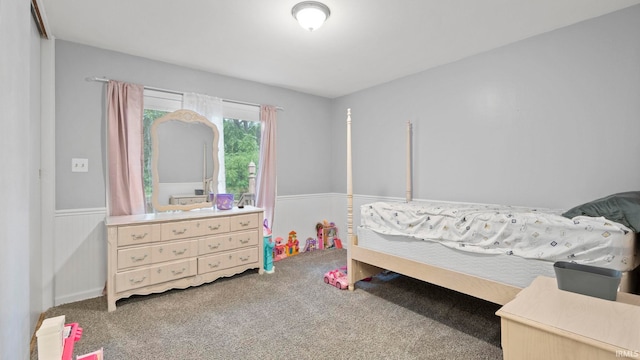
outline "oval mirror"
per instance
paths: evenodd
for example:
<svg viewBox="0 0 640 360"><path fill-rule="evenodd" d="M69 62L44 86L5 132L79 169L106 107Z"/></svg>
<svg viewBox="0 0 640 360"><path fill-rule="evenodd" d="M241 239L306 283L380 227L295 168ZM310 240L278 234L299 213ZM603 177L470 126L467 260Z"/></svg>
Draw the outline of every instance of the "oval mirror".
<svg viewBox="0 0 640 360"><path fill-rule="evenodd" d="M208 193L217 191L219 166L218 155L218 145L219 133L217 127L202 115L190 110L178 110L167 114L155 120L151 127L152 149L152 172L153 186L152 203L155 211L189 210L208 207L212 206Z"/></svg>

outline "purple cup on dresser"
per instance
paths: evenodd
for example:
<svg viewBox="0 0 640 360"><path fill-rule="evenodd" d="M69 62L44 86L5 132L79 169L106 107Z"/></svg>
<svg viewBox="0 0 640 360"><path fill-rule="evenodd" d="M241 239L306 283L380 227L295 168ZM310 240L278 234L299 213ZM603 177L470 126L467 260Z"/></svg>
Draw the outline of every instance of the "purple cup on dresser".
<svg viewBox="0 0 640 360"><path fill-rule="evenodd" d="M216 205L217 209L222 210L229 210L233 208L234 199L234 195L232 194L225 194L221 193L216 195Z"/></svg>

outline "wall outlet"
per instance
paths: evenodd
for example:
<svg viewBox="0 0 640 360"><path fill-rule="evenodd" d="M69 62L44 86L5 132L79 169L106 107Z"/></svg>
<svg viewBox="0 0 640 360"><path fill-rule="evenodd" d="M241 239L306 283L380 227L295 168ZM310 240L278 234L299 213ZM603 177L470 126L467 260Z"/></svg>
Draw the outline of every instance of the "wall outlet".
<svg viewBox="0 0 640 360"><path fill-rule="evenodd" d="M88 172L88 159L76 158L72 158L72 172Z"/></svg>

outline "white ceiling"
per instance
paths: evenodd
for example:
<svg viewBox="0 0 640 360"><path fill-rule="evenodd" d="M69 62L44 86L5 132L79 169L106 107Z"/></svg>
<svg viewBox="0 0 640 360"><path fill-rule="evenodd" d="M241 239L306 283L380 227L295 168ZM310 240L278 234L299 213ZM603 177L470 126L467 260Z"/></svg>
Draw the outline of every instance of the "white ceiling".
<svg viewBox="0 0 640 360"><path fill-rule="evenodd" d="M640 0L322 0L331 10L331 17L319 30L309 32L301 28L291 15L291 9L299 0L38 0L43 5L49 32L56 38L94 46L202 70L332 98L347 94L485 51L532 36L640 3Z"/></svg>

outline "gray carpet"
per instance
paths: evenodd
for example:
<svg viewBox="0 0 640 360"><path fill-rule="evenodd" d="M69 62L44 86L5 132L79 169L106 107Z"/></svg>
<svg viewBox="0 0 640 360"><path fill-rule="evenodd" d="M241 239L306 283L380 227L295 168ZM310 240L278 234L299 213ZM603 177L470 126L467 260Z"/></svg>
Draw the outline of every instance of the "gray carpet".
<svg viewBox="0 0 640 360"><path fill-rule="evenodd" d="M393 273L382 274L367 282L359 282L354 292L338 289L324 283L321 276L327 271L346 265L346 250L330 250L299 254L275 263L275 273L260 275L255 270L198 287L145 296L136 296L118 301L116 312L107 313L106 299L102 297L58 306L46 311L46 318L65 314L68 322L78 322L84 330L82 339L75 344L75 355L86 353L104 347L106 360L133 359L502 359L499 318L494 314L500 306Z"/></svg>

